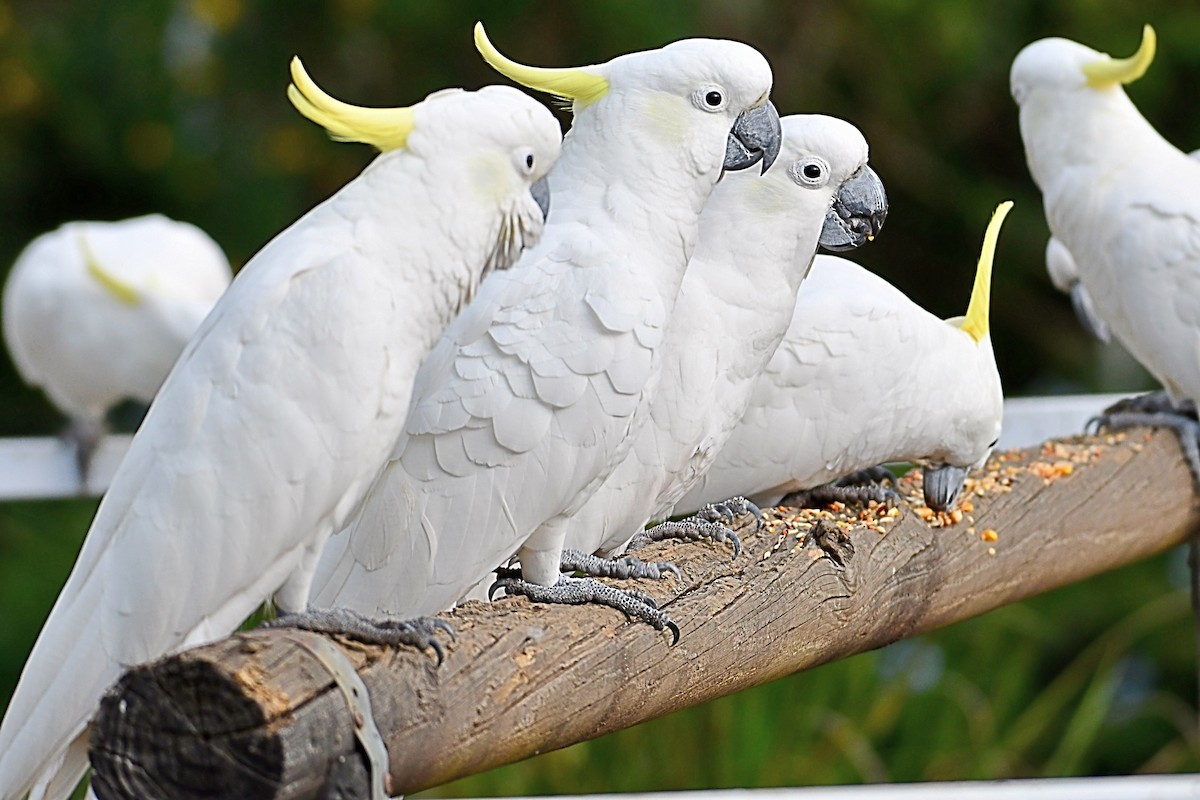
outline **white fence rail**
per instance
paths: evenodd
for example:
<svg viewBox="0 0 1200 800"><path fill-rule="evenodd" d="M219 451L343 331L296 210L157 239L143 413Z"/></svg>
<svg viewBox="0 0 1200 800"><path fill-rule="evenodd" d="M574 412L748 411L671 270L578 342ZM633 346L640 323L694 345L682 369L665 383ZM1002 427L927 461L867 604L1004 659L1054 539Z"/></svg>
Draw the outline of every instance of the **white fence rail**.
<svg viewBox="0 0 1200 800"><path fill-rule="evenodd" d="M127 435L108 436L98 447L86 485L79 478L73 448L60 439L50 437L0 439L0 500L45 499L81 496L97 496L105 491L118 464L128 447L131 437ZM1003 433L998 446L1002 449L1034 445L1049 438L1079 433L1088 419L1124 395L1095 395L1017 398L1006 401Z"/></svg>

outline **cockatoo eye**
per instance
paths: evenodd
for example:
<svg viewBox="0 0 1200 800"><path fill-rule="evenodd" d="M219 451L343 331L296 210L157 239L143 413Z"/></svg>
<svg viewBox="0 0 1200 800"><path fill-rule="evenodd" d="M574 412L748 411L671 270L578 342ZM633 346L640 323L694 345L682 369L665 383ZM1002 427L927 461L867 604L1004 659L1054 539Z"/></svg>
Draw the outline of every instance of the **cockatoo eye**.
<svg viewBox="0 0 1200 800"><path fill-rule="evenodd" d="M802 186L809 188L818 188L828 183L830 171L828 165L823 159L814 156L800 159L792 164L789 171L793 181Z"/></svg>
<svg viewBox="0 0 1200 800"><path fill-rule="evenodd" d="M723 110L727 106L725 94L721 88L716 86L708 86L697 89L693 94L693 103L699 108L706 111L714 112Z"/></svg>
<svg viewBox="0 0 1200 800"><path fill-rule="evenodd" d="M525 176L529 176L533 174L536 161L534 152L529 148L520 148L513 153L514 159L513 163L518 172Z"/></svg>

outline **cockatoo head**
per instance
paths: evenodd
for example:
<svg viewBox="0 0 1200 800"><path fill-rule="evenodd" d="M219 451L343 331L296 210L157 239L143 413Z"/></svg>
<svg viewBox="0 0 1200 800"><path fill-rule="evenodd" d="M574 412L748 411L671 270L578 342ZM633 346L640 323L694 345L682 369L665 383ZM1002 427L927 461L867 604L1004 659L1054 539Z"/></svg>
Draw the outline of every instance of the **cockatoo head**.
<svg viewBox="0 0 1200 800"><path fill-rule="evenodd" d="M968 471L982 467L1000 437L1003 409L1003 394L990 338L989 317L991 275L998 235L1003 221L1013 204L1007 200L996 209L986 231L967 314L945 321L966 336L954 344L969 348L973 356L965 360L960 373L948 377L947 386L931 388L939 403L944 403L944 435L941 451L929 454L930 464L924 468L924 497L928 507L939 511L951 508L956 501Z"/></svg>
<svg viewBox="0 0 1200 800"><path fill-rule="evenodd" d="M1106 152L1112 148L1127 149L1131 128L1138 131L1146 124L1121 87L1145 74L1154 57L1157 40L1153 28L1146 24L1140 48L1129 58L1114 58L1078 43L1060 38L1043 39L1026 46L1014 60L1010 74L1011 92L1020 109L1020 126L1033 179L1045 190L1056 169L1064 165L1095 158L1097 152Z"/></svg>
<svg viewBox="0 0 1200 800"><path fill-rule="evenodd" d="M777 166L762 177L749 172L725 176L706 204L701 236L708 253L726 252L730 264L745 261L744 238L737 233L753 229L764 247L795 248L777 255L788 263L797 262L805 269L794 277L802 280L818 246L847 251L868 241L878 233L888 212L884 185L867 164L868 148L865 138L851 123L824 115L791 115L782 120L784 137ZM762 226L770 224L777 235L764 235Z"/></svg>
<svg viewBox="0 0 1200 800"><path fill-rule="evenodd" d="M496 246L482 272L512 266L524 248L533 246L540 237L549 205L549 193L545 178L560 154L562 135L557 121L546 107L511 86L488 86L474 92L451 88L434 92L412 107L369 108L350 105L328 95L310 79L297 57L291 63L292 84L288 89L288 98L303 115L324 127L335 140L362 142L376 147L386 159L394 153L404 153L428 163L438 163L443 181L453 173L457 185L444 187L460 202L471 199L500 211Z"/></svg>
<svg viewBox="0 0 1200 800"><path fill-rule="evenodd" d="M679 41L662 48L623 55L602 64L575 68L540 68L521 65L498 53L478 23L475 29L475 44L491 66L518 83L569 100L577 122L570 135L587 135L603 140L617 131L635 131L639 147L626 149L624 156L662 161L665 153L684 158L691 171L716 178L722 169L739 170L761 162L764 173L780 151L781 131L778 115L768 99L773 73L764 57L746 44L725 40L691 39ZM592 120L586 127L577 124L586 116ZM618 173L617 165L605 165L607 170Z"/></svg>
<svg viewBox="0 0 1200 800"><path fill-rule="evenodd" d="M786 178L794 186L812 193L812 199L825 204L825 217L819 240L821 246L832 251L851 250L871 240L880 232L887 213L887 199L884 187L877 174L867 165L869 149L866 140L857 128L844 120L822 115L791 115L784 119L784 145L781 155L786 165Z"/></svg>

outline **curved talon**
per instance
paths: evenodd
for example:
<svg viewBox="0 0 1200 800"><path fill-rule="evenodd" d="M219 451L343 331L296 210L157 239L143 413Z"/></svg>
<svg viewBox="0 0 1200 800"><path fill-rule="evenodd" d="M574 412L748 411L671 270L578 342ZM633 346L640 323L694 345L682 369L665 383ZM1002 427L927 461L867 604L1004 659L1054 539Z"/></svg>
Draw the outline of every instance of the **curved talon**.
<svg viewBox="0 0 1200 800"><path fill-rule="evenodd" d="M672 633L672 637L671 647L677 644L680 638L680 629L676 623L668 618L664 624Z"/></svg>
<svg viewBox="0 0 1200 800"><path fill-rule="evenodd" d="M436 656L436 666L439 667L444 663L445 657L445 653L443 648L439 641L431 636L428 641L427 645L427 649L432 649Z"/></svg>

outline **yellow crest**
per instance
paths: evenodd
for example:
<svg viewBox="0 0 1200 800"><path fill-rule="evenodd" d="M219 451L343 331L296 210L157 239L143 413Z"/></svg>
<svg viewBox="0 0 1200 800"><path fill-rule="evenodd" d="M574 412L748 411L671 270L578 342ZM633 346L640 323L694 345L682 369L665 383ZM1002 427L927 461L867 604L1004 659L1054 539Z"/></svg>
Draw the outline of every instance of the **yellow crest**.
<svg viewBox="0 0 1200 800"><path fill-rule="evenodd" d="M350 141L368 144L383 152L403 148L414 126L414 113L412 107L374 108L355 106L336 99L324 92L307 74L299 58L294 56L290 66L292 82L287 91L288 98L301 114L320 125L337 141Z"/></svg>
<svg viewBox="0 0 1200 800"><path fill-rule="evenodd" d="M989 315L991 276L996 246L1000 229L1005 218L1013 205L1013 201L1005 201L997 207L987 227L970 300L967 312L961 326L962 330L969 334L976 342L980 342L989 332Z"/></svg>
<svg viewBox="0 0 1200 800"><path fill-rule="evenodd" d="M104 269L87 240L84 232L81 227L77 232L77 243L83 257L87 271L106 291L123 304L133 306L141 302L141 294L136 288Z"/></svg>
<svg viewBox="0 0 1200 800"><path fill-rule="evenodd" d="M503 75L529 88L549 93L565 99L573 100L582 107L598 100L608 92L609 84L605 78L580 68L541 68L522 65L507 58L494 47L488 38L481 23L477 22L474 29L474 40L477 48L487 63Z"/></svg>
<svg viewBox="0 0 1200 800"><path fill-rule="evenodd" d="M1143 31L1142 41L1138 49L1132 56L1122 59L1108 57L1083 65L1082 69L1090 85L1095 88L1105 88L1120 84L1128 84L1143 76L1153 61L1156 51L1156 34L1151 25L1145 24Z"/></svg>

